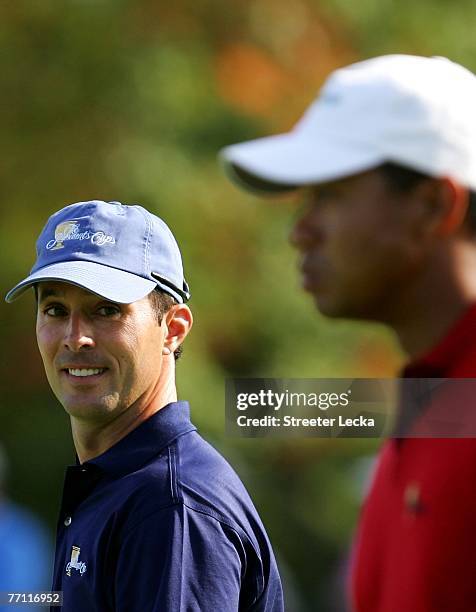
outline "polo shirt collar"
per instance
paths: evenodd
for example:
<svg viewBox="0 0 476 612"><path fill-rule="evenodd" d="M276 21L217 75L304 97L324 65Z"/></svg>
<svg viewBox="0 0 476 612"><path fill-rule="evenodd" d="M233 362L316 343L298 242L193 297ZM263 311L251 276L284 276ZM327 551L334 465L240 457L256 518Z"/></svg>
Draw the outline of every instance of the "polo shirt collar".
<svg viewBox="0 0 476 612"><path fill-rule="evenodd" d="M403 370L402 377L434 378L445 377L450 369L457 363L465 360L468 352L473 349L476 343L476 303L467 309L462 316L453 325L448 332L440 342L424 356L408 364Z"/></svg>
<svg viewBox="0 0 476 612"><path fill-rule="evenodd" d="M118 442L102 454L83 464L82 467L96 466L92 470L99 468L101 472L114 476L119 476L131 473L147 463L180 436L196 430L195 426L190 422L190 411L188 402L181 401L168 404L139 425Z"/></svg>

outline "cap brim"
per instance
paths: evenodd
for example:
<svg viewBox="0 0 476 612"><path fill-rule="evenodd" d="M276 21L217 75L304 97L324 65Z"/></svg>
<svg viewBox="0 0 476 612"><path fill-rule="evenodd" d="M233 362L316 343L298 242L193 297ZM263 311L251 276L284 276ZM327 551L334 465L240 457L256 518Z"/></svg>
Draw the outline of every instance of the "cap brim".
<svg viewBox="0 0 476 612"><path fill-rule="evenodd" d="M317 184L342 178L368 170L385 161L379 153L362 143L353 143L350 137L345 143L334 134L323 134L310 136L303 132L294 131L288 133L262 138L225 147L219 154L227 173L235 183L252 191L264 194L286 192L306 185Z"/></svg>
<svg viewBox="0 0 476 612"><path fill-rule="evenodd" d="M58 263L42 268L19 283L7 293L5 300L10 303L23 294L27 289L39 282L53 281L66 282L80 287L111 301L125 304L134 302L143 298L156 288L160 283L143 278L134 274L92 262L86 261L75 261Z"/></svg>

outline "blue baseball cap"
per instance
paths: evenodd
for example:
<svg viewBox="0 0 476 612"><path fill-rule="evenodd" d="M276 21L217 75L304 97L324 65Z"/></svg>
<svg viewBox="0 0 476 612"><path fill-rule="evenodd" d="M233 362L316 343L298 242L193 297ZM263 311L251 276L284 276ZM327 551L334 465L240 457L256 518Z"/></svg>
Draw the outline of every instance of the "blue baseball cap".
<svg viewBox="0 0 476 612"><path fill-rule="evenodd" d="M11 303L30 287L41 281L60 281L74 284L109 300L120 303L131 303L143 298L156 288L169 294L181 304L190 298L189 288L184 278L182 260L178 245L172 233L164 221L140 206L94 200L69 205L52 215L47 222L36 243L37 260L29 275L9 291L5 299Z"/></svg>

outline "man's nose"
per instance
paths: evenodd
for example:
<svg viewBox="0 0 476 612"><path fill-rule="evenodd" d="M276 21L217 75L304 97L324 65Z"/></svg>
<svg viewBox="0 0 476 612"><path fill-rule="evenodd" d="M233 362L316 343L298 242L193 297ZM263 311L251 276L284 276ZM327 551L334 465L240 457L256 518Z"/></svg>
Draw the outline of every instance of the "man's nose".
<svg viewBox="0 0 476 612"><path fill-rule="evenodd" d="M73 352L77 352L94 348L95 344L92 326L85 316L80 313L71 313L68 319L64 336L64 346Z"/></svg>

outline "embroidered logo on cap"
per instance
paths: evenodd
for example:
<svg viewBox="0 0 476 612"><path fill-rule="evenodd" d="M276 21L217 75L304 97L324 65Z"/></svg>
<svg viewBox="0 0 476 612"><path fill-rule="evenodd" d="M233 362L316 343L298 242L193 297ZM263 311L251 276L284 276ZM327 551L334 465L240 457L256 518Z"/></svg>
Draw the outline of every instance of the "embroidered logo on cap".
<svg viewBox="0 0 476 612"><path fill-rule="evenodd" d="M82 218L72 219L58 224L55 229L55 237L46 243L46 250L56 250L64 248L64 242L72 240L80 240L78 241L90 240L92 244L100 246L111 244L109 245L115 244L115 238L102 231L92 232L88 229L81 229L81 221L88 218L87 217Z"/></svg>
<svg viewBox="0 0 476 612"><path fill-rule="evenodd" d="M66 568L66 574L71 577L71 570L74 569L78 571L82 575L85 573L87 568L86 563L79 561L80 547L72 546L71 556L71 560L67 563Z"/></svg>

